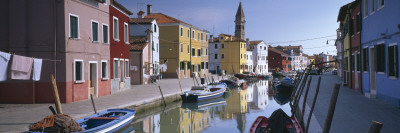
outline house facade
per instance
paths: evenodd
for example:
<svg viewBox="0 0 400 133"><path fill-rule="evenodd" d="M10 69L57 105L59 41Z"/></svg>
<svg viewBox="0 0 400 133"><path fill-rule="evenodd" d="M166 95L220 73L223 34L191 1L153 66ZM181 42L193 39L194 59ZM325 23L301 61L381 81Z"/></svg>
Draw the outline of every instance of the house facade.
<svg viewBox="0 0 400 133"><path fill-rule="evenodd" d="M245 70L245 66L247 63L246 57L247 50L246 41L243 40L234 36L225 34L220 34L218 37L218 41L221 45L220 53L221 55L221 60L220 58L221 65L221 69L225 71L225 73L230 74L241 73Z"/></svg>
<svg viewBox="0 0 400 133"><path fill-rule="evenodd" d="M55 102L51 92L52 86L50 79L51 75L55 76L61 102L66 103L89 99L91 94L96 97L108 95L111 93L109 76L110 58L110 53L109 26L109 0L103 2L95 1L82 1L74 0L58 2L52 1L33 2L26 0L17 1L11 0L1 1L0 7L2 10L1 17L9 21L1 21L1 29L0 39L3 43L1 44L0 51L8 52L23 56L46 59L47 60L43 60L42 69L41 78L38 82L30 80L25 81L8 79L7 81L0 83L0 103L46 103ZM34 17L39 19L29 19Z"/></svg>
<svg viewBox="0 0 400 133"><path fill-rule="evenodd" d="M351 88L361 92L361 53L360 55L361 51L360 45L361 41L361 19L362 21L361 14L361 2L360 0L356 0L355 3L350 6L351 15L349 27L351 39L351 56L350 60L351 76L351 81L353 81L351 85Z"/></svg>
<svg viewBox="0 0 400 133"><path fill-rule="evenodd" d="M209 60L209 71L214 74L219 73L221 70L221 65L220 61L221 57L220 51L221 47L221 43L219 43L218 38L219 37L213 37L211 34L210 36L208 47L209 49L209 56L208 54Z"/></svg>
<svg viewBox="0 0 400 133"><path fill-rule="evenodd" d="M129 43L129 33L130 31L128 26L129 22L129 15L132 15L132 12L131 12L119 3L114 0L110 0L109 11L110 12L109 17L110 26L109 28L111 32L109 33L110 47L110 57L111 61L109 62L110 66L110 76L109 74L111 85L111 94L125 90L130 89L131 83L129 65L132 60L130 60ZM103 25L104 28L109 25Z"/></svg>
<svg viewBox="0 0 400 133"><path fill-rule="evenodd" d="M267 75L268 73L268 47L264 41L260 40L261 41L250 41L248 46L247 47L251 49L252 49L253 53L252 52L253 57L252 59L254 62L255 72L256 74Z"/></svg>
<svg viewBox="0 0 400 133"><path fill-rule="evenodd" d="M361 33L362 79L362 92L368 97L376 97L382 99L398 106L400 106L400 89L399 70L399 50L398 46L400 43L400 16L400 1L396 0L362 0L361 3L362 27Z"/></svg>
<svg viewBox="0 0 400 133"><path fill-rule="evenodd" d="M351 61L351 42L350 27L350 23L351 17L349 11L350 13L350 8L355 2L355 1L345 5L340 8L338 18L337 20L340 24L341 37L340 40L343 45L343 51L342 49L343 57L342 61L343 71L343 80L345 85L350 85L352 84L351 75L351 65L350 67Z"/></svg>

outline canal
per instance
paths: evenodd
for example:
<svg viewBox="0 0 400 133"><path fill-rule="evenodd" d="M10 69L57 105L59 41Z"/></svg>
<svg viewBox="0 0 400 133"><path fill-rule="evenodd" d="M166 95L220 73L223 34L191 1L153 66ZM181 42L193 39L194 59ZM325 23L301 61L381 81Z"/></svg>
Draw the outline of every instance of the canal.
<svg viewBox="0 0 400 133"><path fill-rule="evenodd" d="M253 83L248 83L247 88L231 88L229 92L221 98L195 103L182 103L181 101L168 104L166 107L159 107L141 112L137 113L133 121L118 132L123 133L127 132L142 133L193 133L198 132L207 133L211 132L213 133L217 132L223 133L248 132L251 125L258 116L264 116L268 117L276 110L281 108L287 115L291 116L290 108L288 101L289 96L276 94L274 88L273 90L271 81L267 80L260 80Z"/></svg>

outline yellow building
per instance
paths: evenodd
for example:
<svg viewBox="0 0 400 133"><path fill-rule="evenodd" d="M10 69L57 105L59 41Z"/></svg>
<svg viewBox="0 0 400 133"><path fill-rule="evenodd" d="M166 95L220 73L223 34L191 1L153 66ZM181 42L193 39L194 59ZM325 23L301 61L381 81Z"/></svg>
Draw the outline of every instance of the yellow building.
<svg viewBox="0 0 400 133"><path fill-rule="evenodd" d="M243 40L234 36L225 34L221 34L217 37L219 38L213 41L215 42L219 42L220 46L220 54L221 70L226 70L224 71L228 74L241 73L246 70L244 66L247 64L246 55L246 42Z"/></svg>
<svg viewBox="0 0 400 133"><path fill-rule="evenodd" d="M209 32L189 24L177 19L161 13L150 13L144 18L155 18L158 24L159 28L160 55L160 61L162 64L166 60L168 60L168 63L166 72L162 72L163 77L170 78L176 78L179 73L179 78L188 78L193 73L198 76L208 74L208 44L207 37ZM177 72L178 67L180 71Z"/></svg>
<svg viewBox="0 0 400 133"><path fill-rule="evenodd" d="M226 99L225 99L227 104L223 107L221 112L220 113L220 118L223 119L234 119L234 115L235 116L246 113L248 109L247 104L247 91L243 90L235 90L237 89L230 91L230 97ZM236 92L239 91L241 92Z"/></svg>

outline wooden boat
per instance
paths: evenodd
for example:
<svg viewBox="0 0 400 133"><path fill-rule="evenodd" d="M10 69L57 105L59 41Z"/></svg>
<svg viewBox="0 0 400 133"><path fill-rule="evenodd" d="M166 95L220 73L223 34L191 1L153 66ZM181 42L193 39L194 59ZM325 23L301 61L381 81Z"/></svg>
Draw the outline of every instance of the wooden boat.
<svg viewBox="0 0 400 133"><path fill-rule="evenodd" d="M84 118L77 121L85 131L82 132L114 132L128 124L132 121L134 117L136 112L135 110L123 109L110 109L103 111Z"/></svg>
<svg viewBox="0 0 400 133"><path fill-rule="evenodd" d="M276 90L280 93L291 93L294 87L293 80L289 78L286 78L282 80L278 83L275 83L275 86L274 86Z"/></svg>
<svg viewBox="0 0 400 133"><path fill-rule="evenodd" d="M184 102L196 102L209 99L217 98L223 95L227 87L228 86L224 83L220 83L222 84L213 85L202 87L191 87L193 88L189 91L187 91L180 95L183 101Z"/></svg>
<svg viewBox="0 0 400 133"><path fill-rule="evenodd" d="M131 122L132 121L134 117L136 112L135 110L125 109L109 109L104 111L103 111L78 120L75 122L79 123L80 127L83 129L82 133L97 133L114 132L120 129ZM24 133L38 133L40 132L29 131L27 132Z"/></svg>
<svg viewBox="0 0 400 133"><path fill-rule="evenodd" d="M247 81L242 79L240 79L233 77L233 78L227 80L223 80L219 81L222 83L226 83L228 85L236 87L245 87L247 83Z"/></svg>
<svg viewBox="0 0 400 133"><path fill-rule="evenodd" d="M219 98L212 99L200 101L195 103L182 103L181 108L193 110L202 110L208 108L224 105L226 105L226 102L224 98L221 97Z"/></svg>
<svg viewBox="0 0 400 133"><path fill-rule="evenodd" d="M241 73L237 74L234 74L234 76L240 79L247 78L257 77L257 75L252 72L242 72L244 73L239 74Z"/></svg>
<svg viewBox="0 0 400 133"><path fill-rule="evenodd" d="M271 118L267 118L264 116L259 116L251 125L249 133L256 133L275 132L279 132L298 133L303 133L303 129L299 122L298 121L294 116L290 117L285 114L281 109L277 109L270 117Z"/></svg>

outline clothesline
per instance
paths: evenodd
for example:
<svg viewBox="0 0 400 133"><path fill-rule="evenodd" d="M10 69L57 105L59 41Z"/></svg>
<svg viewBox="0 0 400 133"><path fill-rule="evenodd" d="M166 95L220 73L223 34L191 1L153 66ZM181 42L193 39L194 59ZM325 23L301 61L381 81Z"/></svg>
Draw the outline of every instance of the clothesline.
<svg viewBox="0 0 400 133"><path fill-rule="evenodd" d="M54 61L61 62L61 60L57 60L49 59L37 58L33 57L31 58L37 59L41 59L47 61ZM9 54L16 55L15 53L8 52ZM0 52L2 52L1 50ZM20 56L21 56L21 55L20 54Z"/></svg>

